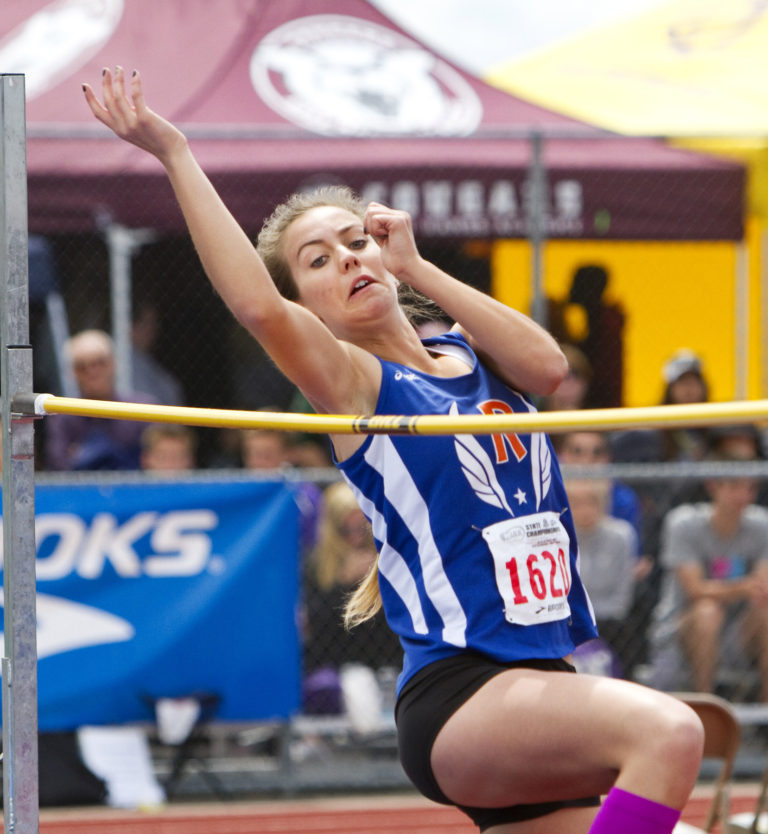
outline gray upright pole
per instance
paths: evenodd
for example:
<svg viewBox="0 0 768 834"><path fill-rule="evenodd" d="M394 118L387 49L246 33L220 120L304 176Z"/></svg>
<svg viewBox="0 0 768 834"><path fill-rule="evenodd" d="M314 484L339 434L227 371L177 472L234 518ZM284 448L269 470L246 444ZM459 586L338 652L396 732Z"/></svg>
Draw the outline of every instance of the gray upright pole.
<svg viewBox="0 0 768 834"><path fill-rule="evenodd" d="M32 353L29 340L28 263L25 91L23 74L0 74L0 231L0 392L2 396L2 492L4 571L4 655L2 659L2 711L4 831L10 834L33 834L38 831L39 815L37 704L34 505L34 433L32 419L13 414L11 400L18 395L32 393Z"/></svg>
<svg viewBox="0 0 768 834"><path fill-rule="evenodd" d="M155 238L155 233L149 229L131 229L110 221L104 230L109 254L111 294L111 316L112 336L115 346L116 374L116 386L118 391L129 391L133 389L132 372L132 342L131 333L132 311L132 259L142 246Z"/></svg>
<svg viewBox="0 0 768 834"><path fill-rule="evenodd" d="M544 328L548 327L547 302L543 284L543 250L547 234L547 179L543 159L543 135L537 131L531 135L531 161L529 169L528 196L529 239L532 250L532 294L531 317Z"/></svg>

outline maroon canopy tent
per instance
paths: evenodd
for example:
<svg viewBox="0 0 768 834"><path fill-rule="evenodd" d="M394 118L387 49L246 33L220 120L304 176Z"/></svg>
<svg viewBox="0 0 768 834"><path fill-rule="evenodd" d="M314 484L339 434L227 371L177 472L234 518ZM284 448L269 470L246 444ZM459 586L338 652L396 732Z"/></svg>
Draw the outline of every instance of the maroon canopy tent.
<svg viewBox="0 0 768 834"><path fill-rule="evenodd" d="M593 237L631 239L741 239L744 184L743 166L668 146L651 139L616 137L513 97L456 68L411 38L365 0L106 0L5 0L0 25L0 71L26 74L30 231L47 234L88 232L105 221L172 232L183 229L182 218L157 160L119 141L93 119L80 93L82 80L98 87L103 65L141 69L149 105L185 129L198 158L241 223L254 232L275 203L294 190L327 181L347 183L368 197L410 209L420 235L435 237L512 237L528 235L527 203L533 133L543 136L542 162L547 173L545 234L550 237Z"/></svg>

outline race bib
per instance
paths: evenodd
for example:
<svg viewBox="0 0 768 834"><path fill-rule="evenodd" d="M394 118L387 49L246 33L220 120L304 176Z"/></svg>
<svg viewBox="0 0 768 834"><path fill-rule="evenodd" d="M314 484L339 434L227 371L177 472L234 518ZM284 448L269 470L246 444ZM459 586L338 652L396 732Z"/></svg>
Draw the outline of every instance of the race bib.
<svg viewBox="0 0 768 834"><path fill-rule="evenodd" d="M569 539L557 513L548 511L496 523L484 529L483 534L494 560L497 586L504 602L505 617L511 624L530 625L565 619L571 615L567 598L571 585Z"/></svg>

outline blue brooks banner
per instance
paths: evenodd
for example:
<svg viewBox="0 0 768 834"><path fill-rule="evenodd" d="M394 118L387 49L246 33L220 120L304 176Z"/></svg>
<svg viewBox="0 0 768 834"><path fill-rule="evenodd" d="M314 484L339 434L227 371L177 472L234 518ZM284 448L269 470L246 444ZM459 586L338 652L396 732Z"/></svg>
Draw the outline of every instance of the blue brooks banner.
<svg viewBox="0 0 768 834"><path fill-rule="evenodd" d="M69 730L85 724L112 724L152 718L148 699L212 692L221 698L217 720L255 720L286 717L299 708L300 655L296 621L298 590L298 512L291 484L275 481L188 481L95 484L37 485L36 492L38 685L40 730Z"/></svg>

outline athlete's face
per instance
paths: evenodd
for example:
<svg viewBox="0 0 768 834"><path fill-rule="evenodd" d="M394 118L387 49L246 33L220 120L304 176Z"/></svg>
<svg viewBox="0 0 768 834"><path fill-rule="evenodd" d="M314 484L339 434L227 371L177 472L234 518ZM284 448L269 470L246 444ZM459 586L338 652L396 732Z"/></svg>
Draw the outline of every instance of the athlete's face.
<svg viewBox="0 0 768 834"><path fill-rule="evenodd" d="M283 250L297 286L301 303L321 318L339 338L348 337L362 325L369 324L387 312L397 300L397 281L383 266L379 246L364 232L362 221L352 213L336 206L322 206L310 210L295 220L284 233Z"/></svg>

